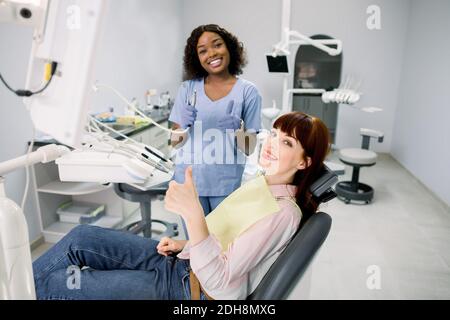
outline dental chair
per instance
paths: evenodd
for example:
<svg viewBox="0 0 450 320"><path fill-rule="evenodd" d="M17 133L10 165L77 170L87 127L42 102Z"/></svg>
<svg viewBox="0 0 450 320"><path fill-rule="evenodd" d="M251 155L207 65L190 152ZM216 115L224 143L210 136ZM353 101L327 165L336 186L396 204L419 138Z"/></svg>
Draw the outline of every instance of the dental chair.
<svg viewBox="0 0 450 320"><path fill-rule="evenodd" d="M298 282L304 275L308 271L308 267L316 254L327 237L331 227L331 217L327 214L323 212L317 212L311 216L307 222L298 230L285 249L273 264L252 294L246 300L285 300L296 286ZM320 203L326 203L337 196L331 187L338 181L337 175L325 166L320 176L310 188L314 198Z"/></svg>
<svg viewBox="0 0 450 320"><path fill-rule="evenodd" d="M140 204L141 220L129 224L123 228L123 230L134 234L138 234L142 232L144 237L148 238L152 238L152 223L156 223L161 224L165 227L165 231L160 234L157 238L161 238L165 236L170 237L174 237L178 235L178 226L177 224L151 218L151 202L156 199L162 199L168 188L168 182L152 187L151 190L143 191L126 184L120 183L114 184L114 189L117 195L124 199L133 202L139 202Z"/></svg>
<svg viewBox="0 0 450 320"><path fill-rule="evenodd" d="M379 143L383 142L384 136L383 132L369 129L361 128L360 132L362 136L362 145L360 149L356 148L351 148L341 149L339 153L339 159L345 164L353 167L352 177L352 181L342 181L338 183L335 188L338 198L342 200L348 205L351 201L361 201L366 204L369 204L372 200L374 195L374 191L372 187L366 184L359 182L359 176L360 168L367 167L375 165L377 158L377 154L374 152L369 150L370 138L377 138Z"/></svg>
<svg viewBox="0 0 450 320"><path fill-rule="evenodd" d="M298 282L307 271L308 267L316 254L327 237L331 227L331 217L327 214L323 212L317 212L311 216L307 222L298 230L285 249L273 264L254 291L246 300L283 300L287 298ZM127 226L126 230L144 230L144 236L147 235L151 236L151 221L150 209L145 209L152 204L147 204L151 199L163 196L168 188L167 184L155 187L148 191L140 191L126 184L115 184L116 193L128 200L133 201L145 200L143 205L141 201L141 208L144 207L143 220ZM329 201L336 197L336 194L332 188L338 181L337 174L325 166L318 178L310 188L314 198L319 203L324 203ZM173 232L177 233L176 225L167 227L167 233ZM165 223L158 220L153 220L153 222Z"/></svg>

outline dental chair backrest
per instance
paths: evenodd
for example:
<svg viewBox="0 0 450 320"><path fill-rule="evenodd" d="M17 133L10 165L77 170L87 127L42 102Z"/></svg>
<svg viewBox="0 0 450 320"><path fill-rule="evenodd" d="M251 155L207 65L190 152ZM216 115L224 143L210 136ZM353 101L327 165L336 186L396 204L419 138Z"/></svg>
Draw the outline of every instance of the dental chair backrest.
<svg viewBox="0 0 450 320"><path fill-rule="evenodd" d="M305 272L319 249L327 237L331 227L331 217L327 214L323 212L317 212L311 216L307 222L299 229L285 249L273 264L253 293L246 299L251 300L283 300L287 298L294 288ZM337 175L325 166L320 176L310 188L314 198L320 203L324 203L337 196L331 187L338 181Z"/></svg>

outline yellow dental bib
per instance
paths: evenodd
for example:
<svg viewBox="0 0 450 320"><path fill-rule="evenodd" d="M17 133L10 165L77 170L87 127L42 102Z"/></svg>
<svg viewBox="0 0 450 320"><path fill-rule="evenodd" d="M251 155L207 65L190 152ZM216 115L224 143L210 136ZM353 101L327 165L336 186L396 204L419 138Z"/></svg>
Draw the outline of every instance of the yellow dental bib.
<svg viewBox="0 0 450 320"><path fill-rule="evenodd" d="M206 222L210 233L215 235L221 243L223 251L227 250L229 244L243 232L262 218L281 210L275 198L272 194L265 180L264 176L259 176L243 185L232 193L215 208L206 218Z"/></svg>

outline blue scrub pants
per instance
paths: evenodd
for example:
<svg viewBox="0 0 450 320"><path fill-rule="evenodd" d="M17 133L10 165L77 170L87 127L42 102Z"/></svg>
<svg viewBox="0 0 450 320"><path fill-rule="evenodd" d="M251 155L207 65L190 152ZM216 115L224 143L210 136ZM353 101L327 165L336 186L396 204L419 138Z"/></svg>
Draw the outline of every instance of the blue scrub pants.
<svg viewBox="0 0 450 320"><path fill-rule="evenodd" d="M33 268L37 299L80 299L84 300L95 299L100 300L109 299L122 300L120 299L186 300L190 299L189 273L190 267L189 261L170 256L166 257L158 254L156 248L158 241L153 240L117 230L103 228L87 225L80 225L75 228L33 263ZM205 300L203 292L200 299Z"/></svg>
<svg viewBox="0 0 450 320"><path fill-rule="evenodd" d="M205 216L206 216L216 208L227 196L215 196L217 197L205 196L207 197L200 196L199 199L204 211Z"/></svg>

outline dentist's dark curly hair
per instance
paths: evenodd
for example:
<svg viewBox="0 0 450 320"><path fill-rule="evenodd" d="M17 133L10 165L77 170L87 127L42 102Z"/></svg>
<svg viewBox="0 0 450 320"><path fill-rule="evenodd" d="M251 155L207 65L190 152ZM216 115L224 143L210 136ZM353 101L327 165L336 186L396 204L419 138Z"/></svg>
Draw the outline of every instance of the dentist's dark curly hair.
<svg viewBox="0 0 450 320"><path fill-rule="evenodd" d="M183 65L184 69L183 80L191 80L205 77L209 74L201 65L198 57L197 48L198 41L201 35L205 32L213 32L218 34L224 41L230 55L230 62L228 68L230 74L234 76L242 74L242 69L247 63L245 50L243 44L232 34L223 28L215 24L210 24L206 25L202 25L194 29L187 41L184 51Z"/></svg>

